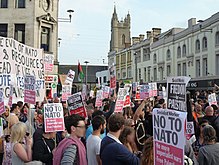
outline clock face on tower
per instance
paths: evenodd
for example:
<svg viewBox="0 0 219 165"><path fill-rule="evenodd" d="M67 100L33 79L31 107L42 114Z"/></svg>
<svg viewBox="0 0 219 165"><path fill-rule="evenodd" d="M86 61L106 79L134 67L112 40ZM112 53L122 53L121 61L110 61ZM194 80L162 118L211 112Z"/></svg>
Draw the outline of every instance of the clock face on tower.
<svg viewBox="0 0 219 165"><path fill-rule="evenodd" d="M48 11L50 7L51 3L50 0L43 0L43 4L41 5L43 5L43 9L46 11Z"/></svg>

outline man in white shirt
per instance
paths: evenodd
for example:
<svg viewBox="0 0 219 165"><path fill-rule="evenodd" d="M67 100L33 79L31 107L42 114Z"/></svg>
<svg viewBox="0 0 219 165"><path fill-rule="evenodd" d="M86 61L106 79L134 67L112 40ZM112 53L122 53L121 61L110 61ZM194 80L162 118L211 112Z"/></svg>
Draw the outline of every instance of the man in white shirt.
<svg viewBox="0 0 219 165"><path fill-rule="evenodd" d="M106 122L104 117L102 116L97 116L93 118L91 122L93 127L93 131L92 135L89 136L86 142L87 152L88 165L102 165L101 160L99 154L100 156L100 150L101 140L100 135L104 133L104 129L106 128Z"/></svg>

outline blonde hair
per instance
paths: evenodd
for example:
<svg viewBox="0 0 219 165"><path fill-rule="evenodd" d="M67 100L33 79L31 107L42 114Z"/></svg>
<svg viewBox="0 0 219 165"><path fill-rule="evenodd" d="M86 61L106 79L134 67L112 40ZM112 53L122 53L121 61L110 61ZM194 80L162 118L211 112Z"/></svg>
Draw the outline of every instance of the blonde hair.
<svg viewBox="0 0 219 165"><path fill-rule="evenodd" d="M23 139L26 133L27 129L26 125L24 123L20 122L17 123L12 126L11 137L11 141L12 143L19 142L23 142Z"/></svg>
<svg viewBox="0 0 219 165"><path fill-rule="evenodd" d="M5 109L8 109L9 111L10 114L10 107L7 105L5 105Z"/></svg>

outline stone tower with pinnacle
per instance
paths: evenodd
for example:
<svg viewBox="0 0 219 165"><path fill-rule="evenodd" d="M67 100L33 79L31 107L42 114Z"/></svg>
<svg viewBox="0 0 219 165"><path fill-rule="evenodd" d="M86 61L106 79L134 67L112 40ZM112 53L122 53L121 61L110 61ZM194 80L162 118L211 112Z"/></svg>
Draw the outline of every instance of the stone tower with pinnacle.
<svg viewBox="0 0 219 165"><path fill-rule="evenodd" d="M114 10L111 21L111 35L110 48L110 52L113 51L119 52L118 51L128 47L131 45L130 30L130 20L131 22L130 14L128 13L124 20L119 21L118 18L116 11L116 6L114 6Z"/></svg>

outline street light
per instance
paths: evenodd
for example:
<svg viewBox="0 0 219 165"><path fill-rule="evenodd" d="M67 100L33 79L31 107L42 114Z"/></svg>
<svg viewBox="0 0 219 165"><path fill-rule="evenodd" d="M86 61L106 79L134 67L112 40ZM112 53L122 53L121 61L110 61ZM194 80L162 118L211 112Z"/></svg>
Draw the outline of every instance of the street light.
<svg viewBox="0 0 219 165"><path fill-rule="evenodd" d="M70 22L71 24L72 14L74 11L75 10L70 9L66 11L69 13L69 18L58 18L58 22Z"/></svg>
<svg viewBox="0 0 219 165"><path fill-rule="evenodd" d="M58 47L60 47L61 41L63 39L59 38L58 39Z"/></svg>
<svg viewBox="0 0 219 165"><path fill-rule="evenodd" d="M86 88L87 90L87 64L90 62L86 61L84 62L86 65L86 81L85 79Z"/></svg>
<svg viewBox="0 0 219 165"><path fill-rule="evenodd" d="M201 24L199 24L200 32L211 32L212 34L212 29L207 29L201 30L203 29L202 24L202 23L205 21L201 20L196 21Z"/></svg>

